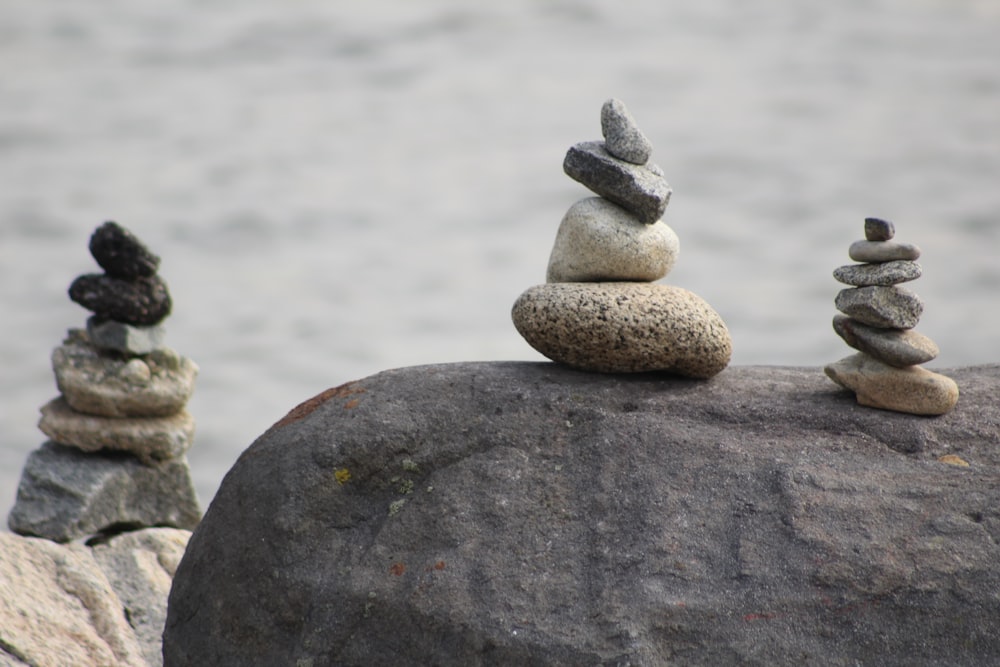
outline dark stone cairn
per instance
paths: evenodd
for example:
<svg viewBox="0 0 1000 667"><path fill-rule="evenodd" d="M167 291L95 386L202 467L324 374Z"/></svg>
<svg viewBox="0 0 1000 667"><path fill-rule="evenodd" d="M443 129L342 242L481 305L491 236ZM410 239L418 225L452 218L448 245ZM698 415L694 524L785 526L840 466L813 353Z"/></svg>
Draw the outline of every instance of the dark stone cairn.
<svg viewBox="0 0 1000 667"><path fill-rule="evenodd" d="M105 273L79 276L69 287L70 299L92 312L85 329L70 329L66 339L52 353L52 365L60 395L41 408L40 430L50 439L28 456L8 523L14 533L65 542L98 534L158 526L193 529L201 515L185 454L193 442L194 420L184 408L192 393L198 365L164 345L163 320L170 314L172 305L167 285L157 274L160 259L127 230L113 222L105 222L91 236L89 250Z"/></svg>

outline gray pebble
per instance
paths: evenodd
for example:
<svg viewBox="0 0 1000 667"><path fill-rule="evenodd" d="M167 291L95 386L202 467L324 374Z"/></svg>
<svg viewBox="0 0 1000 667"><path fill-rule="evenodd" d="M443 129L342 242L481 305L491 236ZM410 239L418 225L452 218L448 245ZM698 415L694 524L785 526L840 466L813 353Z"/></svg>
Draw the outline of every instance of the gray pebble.
<svg viewBox="0 0 1000 667"><path fill-rule="evenodd" d="M866 240L874 242L881 241L887 241L893 238L894 234L894 226L892 222L873 217L865 218L865 234Z"/></svg>
<svg viewBox="0 0 1000 667"><path fill-rule="evenodd" d="M910 329L917 325L923 309L923 302L916 294L899 286L868 286L841 290L835 300L836 309L862 323L879 328Z"/></svg>
<svg viewBox="0 0 1000 667"><path fill-rule="evenodd" d="M642 165L649 161L652 151L652 145L639 128L622 101L615 99L609 99L603 106L601 112L601 125L607 151L613 156L633 164Z"/></svg>
<svg viewBox="0 0 1000 667"><path fill-rule="evenodd" d="M833 275L835 279L842 283L855 286L884 286L897 284L918 279L921 275L921 268L919 264L906 260L897 260L888 262L868 263L841 266L834 270Z"/></svg>
<svg viewBox="0 0 1000 667"><path fill-rule="evenodd" d="M662 218L672 191L656 165L635 165L616 158L606 150L604 141L580 142L571 147L566 154L563 165L565 173L599 195L625 208L637 216L644 223L651 224Z"/></svg>
<svg viewBox="0 0 1000 667"><path fill-rule="evenodd" d="M915 260L919 258L921 253L920 249L912 244L889 241L872 241L861 240L853 242L849 248L849 257L853 260L859 262L882 262L898 260Z"/></svg>
<svg viewBox="0 0 1000 667"><path fill-rule="evenodd" d="M936 358L939 353L939 347L930 338L913 330L886 329L872 327L841 314L836 314L833 321L833 329L850 346L892 366L901 368L925 363Z"/></svg>

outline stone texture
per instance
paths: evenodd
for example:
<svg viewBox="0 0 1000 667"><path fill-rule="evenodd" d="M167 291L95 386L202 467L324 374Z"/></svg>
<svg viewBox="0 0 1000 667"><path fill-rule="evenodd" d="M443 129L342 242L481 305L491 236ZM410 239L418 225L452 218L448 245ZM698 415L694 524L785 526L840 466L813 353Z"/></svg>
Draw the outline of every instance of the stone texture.
<svg viewBox="0 0 1000 667"><path fill-rule="evenodd" d="M131 280L125 280L102 274L87 274L77 277L70 286L69 293L71 300L92 312L100 319L109 319L137 326L155 326L170 314L172 303L166 283L158 276L144 277Z"/></svg>
<svg viewBox="0 0 1000 667"><path fill-rule="evenodd" d="M864 228L865 237L867 241L874 242L887 241L893 238L896 231L892 222L873 217L869 217L865 219Z"/></svg>
<svg viewBox="0 0 1000 667"><path fill-rule="evenodd" d="M565 173L601 196L625 208L637 216L644 223L651 224L663 216L671 194L671 189L658 167L654 170L647 166L636 165L617 159L605 150L604 142L581 142L571 147L567 153L563 164Z"/></svg>
<svg viewBox="0 0 1000 667"><path fill-rule="evenodd" d="M916 280L921 276L921 266L913 261L901 260L885 262L848 265L842 266L835 269L833 275L836 280L842 283L855 286L888 286Z"/></svg>
<svg viewBox="0 0 1000 667"><path fill-rule="evenodd" d="M547 282L645 281L651 282L666 276L673 266L679 253L679 241L674 231L661 220L651 224L645 224L622 207L601 198L594 197L578 201L566 213L559 227L550 257L547 272Z"/></svg>
<svg viewBox="0 0 1000 667"><path fill-rule="evenodd" d="M81 545L59 545L47 540L21 537L0 532L0 660L11 658L7 664L58 667L81 666L146 666L141 648L124 614L121 602L87 548Z"/></svg>
<svg viewBox="0 0 1000 667"><path fill-rule="evenodd" d="M886 329L867 326L846 316L838 314L834 316L833 327L837 334L850 346L892 366L901 367L923 364L937 358L940 348L929 338L913 330Z"/></svg>
<svg viewBox="0 0 1000 667"><path fill-rule="evenodd" d="M91 345L79 330L72 330L64 343L52 351L52 365L58 389L73 410L85 414L104 417L167 417L181 412L193 393L199 366L167 347L139 358L125 359L118 355L102 354Z"/></svg>
<svg viewBox="0 0 1000 667"><path fill-rule="evenodd" d="M131 456L113 453L85 453L75 448L47 442L30 454L23 469L15 504L8 517L8 526L16 533L63 542L125 527L166 526L187 529L194 528L200 517L200 511L186 459L177 459L150 466L144 465Z"/></svg>
<svg viewBox="0 0 1000 667"><path fill-rule="evenodd" d="M825 373L836 383L856 393L858 403L866 406L920 415L942 415L951 410L959 399L958 385L950 378L916 366L897 368L884 363L861 352L825 366Z"/></svg>
<svg viewBox="0 0 1000 667"><path fill-rule="evenodd" d="M40 430L55 442L89 452L108 450L131 453L146 464L153 465L157 462L182 457L190 448L194 437L195 425L193 417L185 410L166 417L129 417L125 418L101 417L82 414L73 410L63 397L58 397L41 408Z"/></svg>
<svg viewBox="0 0 1000 667"><path fill-rule="evenodd" d="M601 116L602 133L605 139L605 148L612 156L636 165L643 165L650 159L652 152L652 145L642 132L622 101L615 99L610 99L602 105Z"/></svg>
<svg viewBox="0 0 1000 667"><path fill-rule="evenodd" d="M97 347L133 356L147 354L163 347L166 333L165 327L161 324L151 326L139 327L126 324L112 320L99 320L95 315L87 319L87 335L90 342Z"/></svg>
<svg viewBox="0 0 1000 667"><path fill-rule="evenodd" d="M96 261L109 276L128 280L153 276L158 268L161 259L147 249L131 232L112 221L108 221L96 229L90 239L89 250Z"/></svg>
<svg viewBox="0 0 1000 667"><path fill-rule="evenodd" d="M173 577L185 550L190 535L189 531L170 528L149 528L116 535L107 540L92 545L92 556L100 567L120 600L126 616L143 652L146 662L151 665L162 665L162 634L166 619L167 600Z"/></svg>
<svg viewBox="0 0 1000 667"><path fill-rule="evenodd" d="M709 378L725 368L731 356L732 342L725 324L716 312L698 296L680 287L650 283L615 282L611 283L552 283L531 287L519 296L512 309L512 318L518 331L532 347L548 358L582 370L605 372L632 372L665 371L696 378Z"/></svg>
<svg viewBox="0 0 1000 667"><path fill-rule="evenodd" d="M849 258L857 262L882 262L900 260L917 260L920 256L921 252L919 248L912 244L889 241L875 242L865 240L856 241L849 246Z"/></svg>
<svg viewBox="0 0 1000 667"><path fill-rule="evenodd" d="M949 372L964 388L955 410L933 419L864 408L815 368L731 367L704 383L663 375L594 375L554 364L506 362L441 365L393 370L324 392L293 410L238 458L193 536L173 582L163 643L168 666L274 664L400 665L920 665L981 666L1000 656L1000 402L1000 364Z"/></svg>
<svg viewBox="0 0 1000 667"><path fill-rule="evenodd" d="M917 295L904 288L896 286L873 286L869 287L848 288L840 291L835 300L836 309L864 324L876 327L906 329L913 328L918 322L923 310L923 303Z"/></svg>
<svg viewBox="0 0 1000 667"><path fill-rule="evenodd" d="M93 665L162 665L161 640L169 588L190 533L173 529L149 529L114 537L106 543L90 548L80 544L60 545L44 539L0 533L0 665L32 665L58 667Z"/></svg>

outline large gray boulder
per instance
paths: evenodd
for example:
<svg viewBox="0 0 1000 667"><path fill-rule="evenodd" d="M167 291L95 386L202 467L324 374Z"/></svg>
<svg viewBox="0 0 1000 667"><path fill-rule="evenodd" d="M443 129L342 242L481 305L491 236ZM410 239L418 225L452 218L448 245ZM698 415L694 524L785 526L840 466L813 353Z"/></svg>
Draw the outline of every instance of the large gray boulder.
<svg viewBox="0 0 1000 667"><path fill-rule="evenodd" d="M597 376L553 364L508 362L426 366L389 371L329 390L294 409L241 454L192 537L172 585L164 641L164 665L815 665L984 665L1000 657L1000 365L943 371L958 381L963 396L950 414L929 418L864 408L816 368L734 367L705 382L655 374Z"/></svg>

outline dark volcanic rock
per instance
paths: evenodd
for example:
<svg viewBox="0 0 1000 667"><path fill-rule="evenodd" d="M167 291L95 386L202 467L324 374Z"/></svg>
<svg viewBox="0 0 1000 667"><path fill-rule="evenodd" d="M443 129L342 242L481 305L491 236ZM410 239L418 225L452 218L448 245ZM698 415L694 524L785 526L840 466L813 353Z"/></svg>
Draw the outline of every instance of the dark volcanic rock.
<svg viewBox="0 0 1000 667"><path fill-rule="evenodd" d="M155 274L161 258L151 252L130 232L114 222L109 221L97 228L90 239L89 248L93 257L109 276L129 280L141 277L148 277Z"/></svg>
<svg viewBox="0 0 1000 667"><path fill-rule="evenodd" d="M159 323L171 313L172 301L166 283L158 276L143 277L130 280L125 280L102 274L88 274L77 277L69 288L69 296L75 302L94 313L99 319L107 319L138 326L150 326Z"/></svg>
<svg viewBox="0 0 1000 667"><path fill-rule="evenodd" d="M655 375L595 375L545 363L472 363L396 369L332 389L300 405L256 441L236 462L190 541L171 590L164 642L165 665L583 665L990 664L1000 653L1000 446L1000 365L947 371L962 387L962 400L949 414L931 419L861 407L817 368L734 367L705 382Z"/></svg>

